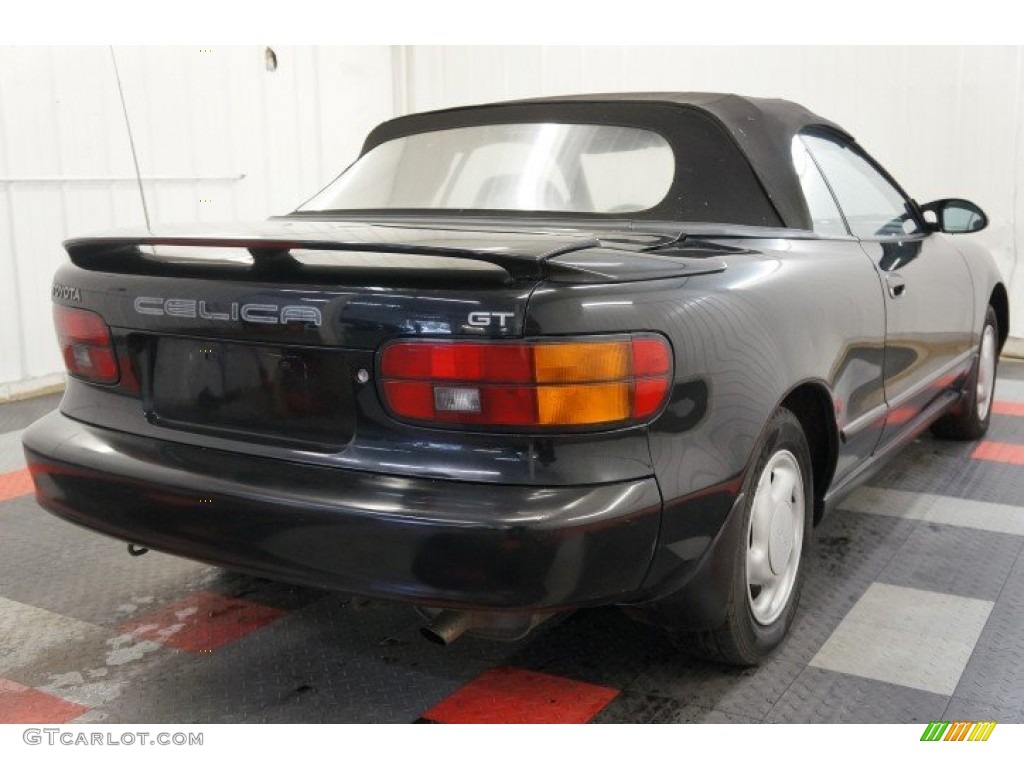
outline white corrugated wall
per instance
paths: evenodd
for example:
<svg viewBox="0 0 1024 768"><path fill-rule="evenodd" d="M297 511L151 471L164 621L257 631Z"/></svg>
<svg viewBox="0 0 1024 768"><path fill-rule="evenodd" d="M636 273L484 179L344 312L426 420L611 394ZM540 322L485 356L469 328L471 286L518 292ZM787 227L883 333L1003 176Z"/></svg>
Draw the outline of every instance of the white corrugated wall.
<svg viewBox="0 0 1024 768"><path fill-rule="evenodd" d="M393 51L389 47L295 48L274 46L278 68L268 71L264 47L114 48L153 223L256 219L288 211L329 181L357 154L367 130L394 113ZM54 269L66 257L60 244L66 237L109 228L143 224L143 214L109 47L0 48L0 276L0 399L63 380L52 327L49 292Z"/></svg>
<svg viewBox="0 0 1024 768"><path fill-rule="evenodd" d="M1015 336L1024 336L1024 269L1014 270L1016 253L1024 251L1024 166L1019 162L1024 148L1024 48L563 47L275 47L277 70L268 71L264 47L115 48L153 222L176 222L253 219L289 210L329 180L354 157L367 130L397 112L535 95L610 90L713 90L786 97L800 102L847 127L921 201L951 195L972 198L989 212L993 225L978 237L991 246L1011 284ZM0 48L0 276L0 398L60 380L60 367L50 322L49 287L53 271L64 257L59 241L70 235L142 223L142 212L109 48Z"/></svg>

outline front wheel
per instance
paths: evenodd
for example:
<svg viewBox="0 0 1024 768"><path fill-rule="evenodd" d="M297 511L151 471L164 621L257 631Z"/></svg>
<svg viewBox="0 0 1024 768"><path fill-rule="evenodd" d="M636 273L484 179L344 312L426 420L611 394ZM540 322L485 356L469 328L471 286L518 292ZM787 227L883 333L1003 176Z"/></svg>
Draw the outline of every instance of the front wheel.
<svg viewBox="0 0 1024 768"><path fill-rule="evenodd" d="M675 634L677 642L684 650L733 664L747 666L759 663L781 642L793 621L806 569L802 565L811 536L813 516L812 471L808 444L799 421L788 409L780 408L773 416L765 431L751 472L744 482L745 497L742 507L741 530L745 532L733 556L732 579L725 619L719 627L708 631Z"/></svg>

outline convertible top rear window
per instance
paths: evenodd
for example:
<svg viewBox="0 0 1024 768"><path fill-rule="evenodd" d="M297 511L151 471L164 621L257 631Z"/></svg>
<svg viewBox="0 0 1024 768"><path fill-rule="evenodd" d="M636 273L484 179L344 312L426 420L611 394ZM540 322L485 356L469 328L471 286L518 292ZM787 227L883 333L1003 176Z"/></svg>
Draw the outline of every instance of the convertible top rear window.
<svg viewBox="0 0 1024 768"><path fill-rule="evenodd" d="M299 212L445 213L450 215L507 212L522 216L577 216L779 226L782 221L739 146L720 123L697 109L675 105L642 103L588 104L590 103L491 106L399 118L381 126L371 135L361 157L323 191L299 208Z"/></svg>
<svg viewBox="0 0 1024 768"><path fill-rule="evenodd" d="M675 171L675 158L666 140L655 132L630 127L536 123L474 126L417 134L394 139L373 148L329 187L302 209L455 209L603 213L630 213L649 209L661 202L669 191Z"/></svg>

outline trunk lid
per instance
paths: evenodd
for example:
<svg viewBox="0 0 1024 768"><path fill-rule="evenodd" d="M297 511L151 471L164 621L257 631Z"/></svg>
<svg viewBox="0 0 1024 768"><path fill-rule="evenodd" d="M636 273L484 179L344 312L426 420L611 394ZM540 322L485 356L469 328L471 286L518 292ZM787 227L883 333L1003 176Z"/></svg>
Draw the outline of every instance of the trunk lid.
<svg viewBox="0 0 1024 768"><path fill-rule="evenodd" d="M76 389L66 404L80 419L103 426L194 442L204 436L238 450L286 449L297 458L310 451L359 464L398 445L400 429L383 413L375 391L377 350L391 338L416 336L494 339L559 331L525 327L528 300L541 282L622 282L684 276L725 268L714 252L669 256L639 253L651 237L602 243L586 232L509 232L453 230L333 222L273 221L240 231L209 229L178 230L157 234L124 232L70 240L65 244L72 263L59 268L53 289L56 303L97 311L110 326L121 367L121 381L112 387ZM474 467L487 459L469 452L465 460ZM482 435L458 437L464 444L488 440ZM366 460L352 443L361 432ZM443 464L453 473L450 447L445 449ZM522 446L509 446L510 455L522 456Z"/></svg>

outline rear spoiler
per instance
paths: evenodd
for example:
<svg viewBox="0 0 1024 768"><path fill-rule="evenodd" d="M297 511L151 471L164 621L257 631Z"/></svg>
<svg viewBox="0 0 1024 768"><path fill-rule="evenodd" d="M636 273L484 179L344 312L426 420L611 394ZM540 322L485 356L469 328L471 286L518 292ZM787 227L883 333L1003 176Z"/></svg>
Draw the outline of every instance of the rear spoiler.
<svg viewBox="0 0 1024 768"><path fill-rule="evenodd" d="M460 247L447 244L357 241L324 237L290 238L249 236L111 235L69 239L63 243L73 264L87 270L137 275L237 279L260 281L340 283L355 269L362 275L395 275L396 267L381 264L380 255L409 256L414 269L417 257L449 258L489 264L502 271L453 272L444 279L511 282L549 278L571 282L614 283L684 277L724 271L723 251L744 250L677 237L658 244L659 252L612 239L603 242L593 236L567 238L544 249L485 247ZM334 264L307 257L309 252L345 253L347 257ZM159 253L161 246L213 251L187 255ZM436 282L437 275L426 260L410 279L428 276ZM244 250L248 256L217 258L216 249ZM365 254L365 261L350 258L354 254Z"/></svg>
<svg viewBox="0 0 1024 768"><path fill-rule="evenodd" d="M511 279L538 279L547 275L552 267L547 263L557 256L602 246L599 240L591 237L569 240L546 252L537 254L494 249L490 250L420 244L351 242L322 239L284 239L238 236L151 236L105 236L68 239L63 244L72 262L83 269L121 273L146 274L168 274L186 272L211 277L226 267L237 278L239 270L247 268L260 279L304 275L323 277L324 268L310 268L292 255L293 251L330 251L356 253L446 257L487 263L503 269ZM216 249L220 248L243 249L251 256L251 265L184 258L166 260L145 252L143 248L161 246ZM580 271L567 264L554 269ZM373 270L374 264L369 259L365 267Z"/></svg>

